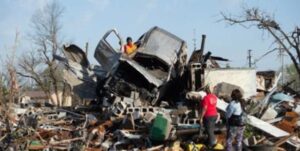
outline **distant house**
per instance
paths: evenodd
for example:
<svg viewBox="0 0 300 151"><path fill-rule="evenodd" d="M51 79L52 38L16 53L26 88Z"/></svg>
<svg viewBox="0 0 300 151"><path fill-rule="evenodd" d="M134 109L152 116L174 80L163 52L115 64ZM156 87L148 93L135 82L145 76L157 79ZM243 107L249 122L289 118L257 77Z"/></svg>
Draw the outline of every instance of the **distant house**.
<svg viewBox="0 0 300 151"><path fill-rule="evenodd" d="M29 103L33 102L44 103L49 103L51 102L47 95L42 91L40 90L34 90L30 91L25 91L23 95L22 95L20 99L20 103Z"/></svg>
<svg viewBox="0 0 300 151"><path fill-rule="evenodd" d="M269 71L260 71L256 73L256 77L257 87L258 91L269 91L274 85L276 77L276 72L271 70Z"/></svg>
<svg viewBox="0 0 300 151"><path fill-rule="evenodd" d="M260 71L256 73L256 79L257 93L256 98L257 100L261 100L265 97L266 93L266 92L270 91L272 87L273 87L275 83L275 79L277 78L276 73L276 72L271 70L269 71Z"/></svg>
<svg viewBox="0 0 300 151"><path fill-rule="evenodd" d="M51 99L47 96L45 92L40 90L34 90L30 91L25 91L23 95L20 98L20 99L19 103L24 103L22 104L31 103L48 103L52 104L52 103ZM65 101L64 104L60 104L60 105L67 106L71 106L72 104L72 100L71 96L67 96ZM54 105L57 105L58 103L57 98L55 93L51 93L51 96L50 96L54 101ZM59 91L59 99L62 99L62 93L63 92Z"/></svg>

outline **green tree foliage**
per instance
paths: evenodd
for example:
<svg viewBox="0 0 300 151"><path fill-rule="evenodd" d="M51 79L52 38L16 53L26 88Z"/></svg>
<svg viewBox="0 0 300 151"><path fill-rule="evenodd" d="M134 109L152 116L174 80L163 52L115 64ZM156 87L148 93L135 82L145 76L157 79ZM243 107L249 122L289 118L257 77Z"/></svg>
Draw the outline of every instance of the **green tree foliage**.
<svg viewBox="0 0 300 151"><path fill-rule="evenodd" d="M295 81L289 86L293 89L297 91L300 91L300 81L298 77L297 71L294 64L289 64L291 65L287 65L285 69L287 81Z"/></svg>

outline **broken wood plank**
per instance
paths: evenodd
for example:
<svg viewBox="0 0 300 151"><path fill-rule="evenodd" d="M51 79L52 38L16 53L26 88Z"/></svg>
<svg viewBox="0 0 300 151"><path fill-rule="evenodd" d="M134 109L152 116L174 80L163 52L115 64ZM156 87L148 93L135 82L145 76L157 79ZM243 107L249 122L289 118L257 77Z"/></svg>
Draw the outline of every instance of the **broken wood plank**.
<svg viewBox="0 0 300 151"><path fill-rule="evenodd" d="M291 133L291 135L284 137L274 143L275 146L278 147L287 141L289 141L287 140L295 135L295 133Z"/></svg>

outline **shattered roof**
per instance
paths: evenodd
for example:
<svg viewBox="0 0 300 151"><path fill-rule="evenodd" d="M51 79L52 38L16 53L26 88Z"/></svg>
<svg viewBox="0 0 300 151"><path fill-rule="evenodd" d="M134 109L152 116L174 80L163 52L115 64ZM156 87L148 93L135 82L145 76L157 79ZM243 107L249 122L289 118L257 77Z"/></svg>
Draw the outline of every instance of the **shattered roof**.
<svg viewBox="0 0 300 151"><path fill-rule="evenodd" d="M272 70L268 70L270 71L259 71L255 74L267 77L274 77L276 73L276 72Z"/></svg>

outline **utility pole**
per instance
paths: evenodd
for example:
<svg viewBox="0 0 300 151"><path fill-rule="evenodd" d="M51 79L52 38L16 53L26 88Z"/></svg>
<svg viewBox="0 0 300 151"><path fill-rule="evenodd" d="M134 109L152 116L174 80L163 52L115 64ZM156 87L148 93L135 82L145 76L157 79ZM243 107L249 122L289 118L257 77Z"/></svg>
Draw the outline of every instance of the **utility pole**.
<svg viewBox="0 0 300 151"><path fill-rule="evenodd" d="M196 29L193 29L193 39L194 51L197 49L196 46Z"/></svg>
<svg viewBox="0 0 300 151"><path fill-rule="evenodd" d="M285 73L284 68L284 54L285 56L284 51L281 46L280 44L279 46L279 55L281 62L281 70L282 74L281 83L283 86L284 82L284 77L285 79L284 74L285 76L284 71Z"/></svg>
<svg viewBox="0 0 300 151"><path fill-rule="evenodd" d="M88 42L86 42L85 49L86 57L88 54Z"/></svg>
<svg viewBox="0 0 300 151"><path fill-rule="evenodd" d="M252 57L251 52L253 50L249 49L248 51L248 55L247 59L248 59L249 68L253 67L252 66L252 59L251 61Z"/></svg>

